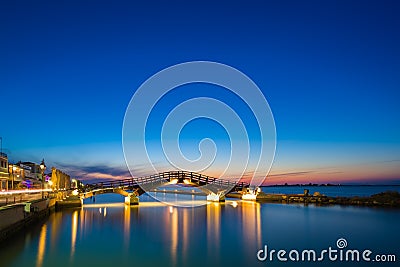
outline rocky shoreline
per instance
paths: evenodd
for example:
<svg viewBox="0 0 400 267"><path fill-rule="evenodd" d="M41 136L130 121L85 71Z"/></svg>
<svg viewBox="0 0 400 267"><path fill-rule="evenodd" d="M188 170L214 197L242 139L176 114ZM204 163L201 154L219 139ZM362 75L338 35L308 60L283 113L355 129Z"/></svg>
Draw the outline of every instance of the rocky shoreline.
<svg viewBox="0 0 400 267"><path fill-rule="evenodd" d="M311 195L305 190L304 194L269 194L262 192L258 195L256 200L260 202L297 203L305 203L303 204L313 203L319 205L343 205L366 206L395 207L400 207L400 193L395 191L388 191L376 194L366 197L360 197L356 196L352 197L332 197L323 195L317 192Z"/></svg>

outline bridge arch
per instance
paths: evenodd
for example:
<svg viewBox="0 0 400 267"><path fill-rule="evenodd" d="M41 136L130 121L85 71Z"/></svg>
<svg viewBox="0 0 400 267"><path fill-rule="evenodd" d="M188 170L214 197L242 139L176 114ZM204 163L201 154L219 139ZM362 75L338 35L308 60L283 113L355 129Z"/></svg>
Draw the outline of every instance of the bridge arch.
<svg viewBox="0 0 400 267"><path fill-rule="evenodd" d="M184 171L170 171L148 176L126 179L105 181L91 184L87 184L80 194L81 198L87 198L98 194L115 193L125 196L126 202L128 198L135 203L138 203L138 197L145 193L169 184L184 184L187 186L191 186L196 187L207 195L207 200L218 201L224 200L226 194L235 191L245 191L249 186L249 184L243 182L237 183L227 180L212 177L199 173Z"/></svg>

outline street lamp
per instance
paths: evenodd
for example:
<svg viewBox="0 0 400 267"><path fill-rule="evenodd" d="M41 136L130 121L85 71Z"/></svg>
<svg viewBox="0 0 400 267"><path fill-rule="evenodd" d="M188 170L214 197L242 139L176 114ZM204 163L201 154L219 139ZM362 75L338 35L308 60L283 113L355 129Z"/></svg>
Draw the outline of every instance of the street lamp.
<svg viewBox="0 0 400 267"><path fill-rule="evenodd" d="M42 199L44 199L44 179L45 181L44 177L44 173L46 169L46 166L44 162L44 160L43 158L41 163L40 166L42 177L41 190L42 188L41 192L42 190Z"/></svg>
<svg viewBox="0 0 400 267"><path fill-rule="evenodd" d="M11 186L12 184L11 188L12 186L12 190L14 190L14 182L15 178L14 175L15 177L15 172L17 168L15 167L17 166L13 165L12 170L12 181L10 182L12 182Z"/></svg>

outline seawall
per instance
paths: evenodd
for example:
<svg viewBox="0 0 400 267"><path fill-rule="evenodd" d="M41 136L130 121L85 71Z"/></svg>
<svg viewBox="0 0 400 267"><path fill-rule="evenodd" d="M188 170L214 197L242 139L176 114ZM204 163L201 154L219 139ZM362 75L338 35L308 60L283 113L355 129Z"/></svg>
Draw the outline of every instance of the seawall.
<svg viewBox="0 0 400 267"><path fill-rule="evenodd" d="M34 200L29 202L6 206L0 208L0 242L5 240L12 235L26 226L37 221L42 218L48 216L52 210L54 210L56 203L56 198L51 198L47 199Z"/></svg>
<svg viewBox="0 0 400 267"><path fill-rule="evenodd" d="M34 200L7 206L0 207L0 243L7 239L14 234L30 224L38 222L39 220L48 216L52 212L57 209L82 207L82 203L79 197L65 197L66 192L55 194L50 198Z"/></svg>

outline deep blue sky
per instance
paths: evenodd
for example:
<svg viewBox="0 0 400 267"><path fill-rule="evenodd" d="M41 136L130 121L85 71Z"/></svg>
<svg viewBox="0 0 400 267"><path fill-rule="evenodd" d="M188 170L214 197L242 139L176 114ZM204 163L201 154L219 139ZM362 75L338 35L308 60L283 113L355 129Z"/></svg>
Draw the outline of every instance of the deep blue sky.
<svg viewBox="0 0 400 267"><path fill-rule="evenodd" d="M186 61L201 60L217 61L237 68L254 80L266 96L275 117L278 140L276 161L272 170L277 176L305 171L311 175L289 178L307 181L368 179L374 181L400 178L400 126L399 122L400 76L400 4L396 1L203 1L189 3L185 1L145 1L141 3L114 1L3 1L0 5L0 88L2 116L0 134L12 161L25 160L39 161L43 156L52 164L66 168L77 166L99 166L98 171L114 175L106 166L120 167L124 165L120 144L123 116L130 99L142 82L163 68ZM352 170L358 165L374 166L374 174ZM341 173L340 177L333 176L328 173Z"/></svg>

